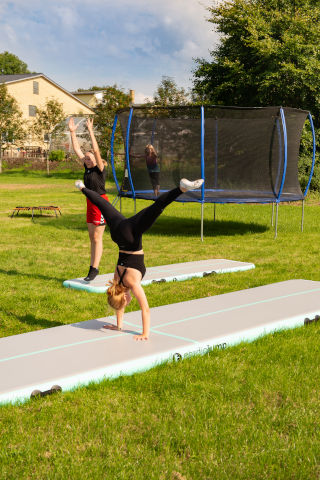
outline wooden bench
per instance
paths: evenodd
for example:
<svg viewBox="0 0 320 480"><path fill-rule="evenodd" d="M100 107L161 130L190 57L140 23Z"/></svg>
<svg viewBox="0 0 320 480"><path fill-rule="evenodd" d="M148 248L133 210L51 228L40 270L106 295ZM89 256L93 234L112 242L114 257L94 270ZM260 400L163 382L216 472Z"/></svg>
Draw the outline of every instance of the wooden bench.
<svg viewBox="0 0 320 480"><path fill-rule="evenodd" d="M40 211L41 215L43 211L54 211L54 212L57 218L58 217L57 212L59 212L61 216L62 214L59 206L32 206L28 207L24 206L18 206L13 209L12 215L11 213L11 219L15 214L17 215L21 212L32 212L32 221L33 219L35 210L36 211Z"/></svg>

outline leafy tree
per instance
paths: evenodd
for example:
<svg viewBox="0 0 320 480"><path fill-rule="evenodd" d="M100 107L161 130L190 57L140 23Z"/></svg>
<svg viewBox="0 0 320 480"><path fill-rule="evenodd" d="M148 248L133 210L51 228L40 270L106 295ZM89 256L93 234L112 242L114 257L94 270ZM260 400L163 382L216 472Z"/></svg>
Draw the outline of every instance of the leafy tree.
<svg viewBox="0 0 320 480"><path fill-rule="evenodd" d="M84 88L79 88L78 87L77 92L96 91L100 91L105 90L109 88L109 86L103 86L101 87L97 86L93 86L86 89Z"/></svg>
<svg viewBox="0 0 320 480"><path fill-rule="evenodd" d="M112 130L115 114L118 109L128 107L130 104L130 97L129 93L126 93L116 85L103 87L104 92L102 101L94 108L95 114L94 121L96 136L101 152L103 158L107 159L110 151L111 137ZM119 125L118 126L115 136L115 151L119 150L123 144L121 131Z"/></svg>
<svg viewBox="0 0 320 480"><path fill-rule="evenodd" d="M212 61L197 59L197 67L194 71L194 93L207 102L218 104L245 106L278 105L289 106L310 110L318 119L320 110L320 85L318 80L320 72L320 31L318 27L320 19L320 3L313 0L228 0L208 9L211 15L209 20L222 35L220 43L211 53Z"/></svg>
<svg viewBox="0 0 320 480"><path fill-rule="evenodd" d="M26 64L15 55L6 51L2 53L0 53L0 75L22 74L29 73L30 73Z"/></svg>
<svg viewBox="0 0 320 480"><path fill-rule="evenodd" d="M193 94L203 102L221 105L255 106L281 105L305 109L313 113L316 128L320 129L320 85L318 80L320 73L320 31L318 27L320 19L320 3L314 0L229 0L225 2L220 2L208 9L211 15L209 20L221 35L221 41L211 52L211 62L201 58L196 60L197 65L194 71L194 83ZM302 186L305 186L310 170L311 156L309 135L303 137L300 159L299 176ZM320 172L316 169L311 188L320 188Z"/></svg>
<svg viewBox="0 0 320 480"><path fill-rule="evenodd" d="M161 81L157 88L156 92L154 93L153 104L158 106L179 105L185 105L189 103L188 94L184 88L179 88L173 78L167 76L163 76Z"/></svg>
<svg viewBox="0 0 320 480"><path fill-rule="evenodd" d="M21 120L22 114L15 99L8 94L6 86L4 84L0 84L0 174L2 170L1 158L3 146L13 142L18 145L24 139L26 135L26 131L23 124L23 121Z"/></svg>
<svg viewBox="0 0 320 480"><path fill-rule="evenodd" d="M46 100L44 107L37 109L36 117L33 123L32 128L34 135L42 141L48 141L48 147L46 156L47 162L47 172L49 176L49 159L48 152L50 145L52 133L56 133L55 134L64 129L64 124L63 120L65 119L66 115L63 110L63 104L58 101L54 99Z"/></svg>
<svg viewBox="0 0 320 480"><path fill-rule="evenodd" d="M38 139L42 140L49 140L52 133L57 131L57 129L64 129L63 121L66 117L63 108L63 104L58 101L54 99L51 99L46 101L45 105L41 108L37 108L36 117L33 123L33 132Z"/></svg>

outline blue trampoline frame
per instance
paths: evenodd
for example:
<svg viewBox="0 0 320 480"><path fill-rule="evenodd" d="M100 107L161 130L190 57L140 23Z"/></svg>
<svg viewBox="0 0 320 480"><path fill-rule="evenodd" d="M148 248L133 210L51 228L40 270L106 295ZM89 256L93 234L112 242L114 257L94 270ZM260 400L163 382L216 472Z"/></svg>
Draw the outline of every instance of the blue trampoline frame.
<svg viewBox="0 0 320 480"><path fill-rule="evenodd" d="M271 223L273 226L274 208L276 204L275 239L277 236L278 214L279 203L289 200L286 198L281 198L281 196L285 182L287 166L287 154L288 144L286 122L283 107L280 107L280 115L284 144L279 143L279 151L283 150L283 170L279 190L275 196L274 200L254 198L247 200L235 198L228 202L224 200L211 202L215 207L217 203L272 203L272 218ZM131 192L123 192L117 178L114 162L114 141L118 118L118 114L115 115L111 137L111 166L114 179L118 193L114 203L120 198L120 211L121 209L121 197L126 197L133 198L134 202L134 211L136 211L136 192L133 184L130 167L130 157L129 153L130 149L130 131L133 112L133 107L130 107L126 131L125 148L125 160L126 164L125 175L128 179L131 188ZM201 198L187 200L191 202L196 202L201 204L201 239L203 242L203 215L204 203L207 203L205 197L205 162L204 147L205 129L204 106L200 106L201 122L201 140L200 144L201 154L201 176L204 180L201 190ZM314 126L311 113L309 112L307 117L309 121L312 133L313 145L313 154L311 167L307 185L303 193L302 210L301 231L303 231L304 207L304 201L310 186L314 170L316 149L316 143ZM216 149L215 160L217 164L218 159L218 153ZM218 132L216 127L216 145L217 141ZM185 202L186 200L181 200L177 199L176 201ZM279 183L279 178L277 177L276 185ZM278 134L281 126L278 124ZM215 176L215 184L217 184L217 179ZM215 208L214 210L214 221L215 219ZM152 136L154 135L154 131L152 131ZM281 135L279 135L280 140L281 142Z"/></svg>

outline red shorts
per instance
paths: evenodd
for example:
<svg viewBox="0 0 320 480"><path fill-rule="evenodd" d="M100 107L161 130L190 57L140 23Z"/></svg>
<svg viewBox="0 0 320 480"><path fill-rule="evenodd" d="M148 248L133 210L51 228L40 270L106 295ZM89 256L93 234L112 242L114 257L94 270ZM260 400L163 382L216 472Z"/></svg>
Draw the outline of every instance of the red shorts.
<svg viewBox="0 0 320 480"><path fill-rule="evenodd" d="M97 206L95 206L87 197L87 223L92 223L97 226L100 225L106 225L106 222L102 214ZM109 201L107 195L102 193L101 197L105 198L108 202Z"/></svg>

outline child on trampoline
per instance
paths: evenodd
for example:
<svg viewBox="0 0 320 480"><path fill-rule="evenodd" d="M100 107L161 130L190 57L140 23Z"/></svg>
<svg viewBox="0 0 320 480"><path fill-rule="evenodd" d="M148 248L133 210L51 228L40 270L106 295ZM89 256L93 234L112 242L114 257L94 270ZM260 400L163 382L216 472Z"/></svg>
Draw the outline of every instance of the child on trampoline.
<svg viewBox="0 0 320 480"><path fill-rule="evenodd" d="M104 327L116 330L122 330L123 318L125 308L131 301L131 291L137 300L141 309L143 330L142 334L134 336L135 340L147 340L149 336L150 324L150 314L148 302L144 291L141 285L141 281L145 274L146 270L144 263L144 253L142 247L142 234L149 229L165 208L183 193L192 190L200 188L204 179L199 179L192 182L186 179L180 179L180 186L158 196L153 204L145 208L130 218L126 218L105 199L95 192L85 187L81 179L75 182L76 187L95 205L100 209L109 227L112 240L119 246L119 256L113 279L107 291L109 305L116 310L117 324Z"/></svg>
<svg viewBox="0 0 320 480"><path fill-rule="evenodd" d="M153 145L148 143L145 148L145 156L146 164L151 183L155 196L158 196L160 191L160 168L158 160L158 156Z"/></svg>

